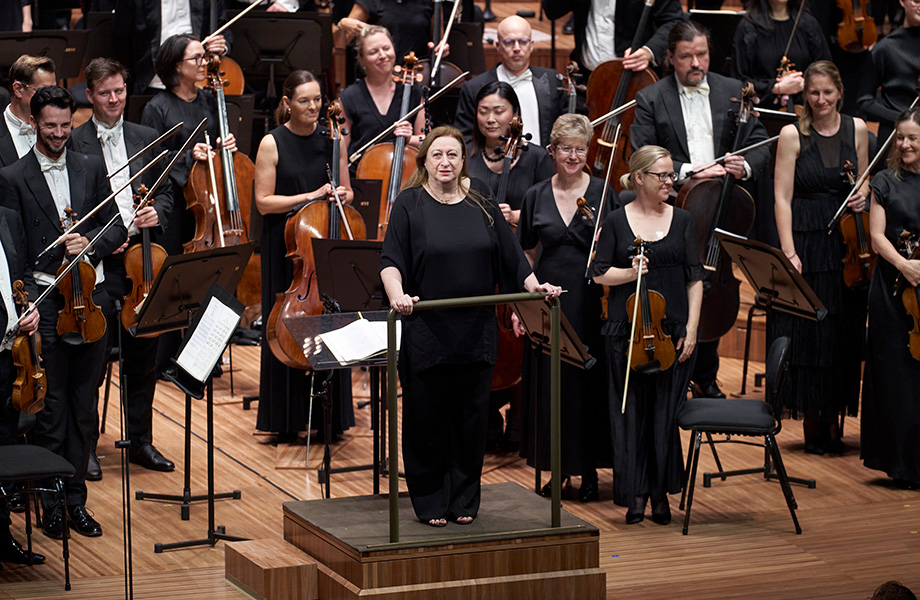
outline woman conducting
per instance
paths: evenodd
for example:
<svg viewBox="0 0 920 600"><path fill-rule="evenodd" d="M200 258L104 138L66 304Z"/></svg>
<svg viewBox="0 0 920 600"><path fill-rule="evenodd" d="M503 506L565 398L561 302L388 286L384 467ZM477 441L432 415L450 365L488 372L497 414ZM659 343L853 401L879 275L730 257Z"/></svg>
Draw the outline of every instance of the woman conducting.
<svg viewBox="0 0 920 600"><path fill-rule="evenodd" d="M391 306L404 316L399 370L403 393L403 448L407 482L413 507L420 521L439 528L451 520L459 524L471 524L479 510L489 391L496 356L497 324L494 310L490 306L412 313L415 301L494 294L496 284L503 291L545 291L556 297L561 289L538 281L497 207L467 174L465 145L462 133L450 126L436 127L421 144L415 173L394 204L381 258L381 277Z"/></svg>
<svg viewBox="0 0 920 600"><path fill-rule="evenodd" d="M700 263L694 218L689 213L666 203L676 177L669 151L657 146L644 146L630 155L629 173L621 178L622 187L636 192L636 200L607 215L603 223L592 271L595 283L611 286L607 321L601 329L606 341L613 464L614 503L627 508L626 524L642 522L649 497L652 505L652 521L664 525L671 521L668 494L680 493L683 480L683 466L676 414L686 396L694 359L702 296L703 269ZM630 339L632 313L627 313L627 300L635 291L640 270L649 291L660 292L666 303L666 312L658 326L674 345L676 359L670 367L655 373L631 372L624 414L621 409ZM639 256L636 249L637 237L648 243L645 258Z"/></svg>

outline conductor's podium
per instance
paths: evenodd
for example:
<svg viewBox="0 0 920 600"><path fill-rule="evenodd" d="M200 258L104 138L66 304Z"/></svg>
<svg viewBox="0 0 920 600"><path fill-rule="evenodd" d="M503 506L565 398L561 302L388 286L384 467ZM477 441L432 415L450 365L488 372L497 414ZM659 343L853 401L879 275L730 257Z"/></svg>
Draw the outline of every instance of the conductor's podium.
<svg viewBox="0 0 920 600"><path fill-rule="evenodd" d="M315 559L318 567L318 596L321 600L371 598L382 600L442 600L547 598L581 600L604 599L606 594L604 571L599 568L599 531L593 526L562 510L561 527L550 528L550 502L515 483L483 485L481 509L475 522L466 526L452 523L440 529L418 522L407 495L399 497L400 542L389 542L387 497L383 495L291 502L284 503L284 539Z"/></svg>

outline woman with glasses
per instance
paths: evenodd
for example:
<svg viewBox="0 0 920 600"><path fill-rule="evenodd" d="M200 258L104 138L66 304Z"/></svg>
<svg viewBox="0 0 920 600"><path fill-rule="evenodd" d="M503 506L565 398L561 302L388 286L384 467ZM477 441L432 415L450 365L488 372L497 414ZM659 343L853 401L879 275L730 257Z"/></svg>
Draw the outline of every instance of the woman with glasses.
<svg viewBox="0 0 920 600"><path fill-rule="evenodd" d="M676 414L686 396L694 359L702 296L703 269L700 263L695 224L692 214L666 203L676 178L670 153L662 147L648 145L637 149L630 157L628 174L621 177L621 186L636 193L635 200L609 214L603 222L591 273L596 283L611 286L607 321L601 329L605 339L613 461L613 503L627 508L626 524L635 524L643 520L647 503L651 499L652 521L664 525L671 521L668 494L680 493L684 482L682 454ZM630 339L632 313L627 313L627 299L636 292L636 281L640 272L648 290L660 293L666 302L665 314L658 328L668 336L675 349L675 360L668 369L645 374L632 370L624 411L621 413ZM637 237L648 243L644 259L636 254Z"/></svg>
<svg viewBox="0 0 920 600"><path fill-rule="evenodd" d="M318 121L323 115L323 100L320 84L309 71L299 70L290 74L284 81L281 100L275 114L278 125L261 140L255 164L254 199L262 216L261 255L263 326L258 414L256 429L278 433L282 439L296 439L297 433L307 428L306 377L303 371L287 367L273 355L268 345L267 323L269 314L276 301L276 296L286 291L291 284L294 274L292 261L286 258L285 228L290 214L310 202L331 197L333 189L327 178L326 166L333 160L333 147L327 129L319 126ZM343 395L350 399L350 370L342 370L348 377L334 380L333 433L337 434L353 424L353 412L350 402L341 402ZM340 184L337 191L344 202L350 203L353 197L346 165L347 155L344 140L340 142ZM348 385L345 390L339 391L343 384Z"/></svg>
<svg viewBox="0 0 920 600"><path fill-rule="evenodd" d="M856 289L851 289L844 284L842 258L846 252L843 238L839 232L828 235L827 226L852 188L843 174L845 162L851 162L856 177L865 171L868 161L868 137L866 123L838 112L843 101L843 86L838 69L830 61L819 61L808 67L804 74L804 110L798 122L783 127L777 148L775 174L775 215L781 248L828 310L827 316L820 321L807 320L777 311L769 321L769 337L789 336L791 340L789 374L781 392L786 398L785 405L803 416L805 452L815 454L844 452L840 422L842 414L855 415L859 404L861 363L864 353L867 291L868 280ZM868 187L864 186L849 200L849 208L859 219L865 207Z"/></svg>
<svg viewBox="0 0 920 600"><path fill-rule="evenodd" d="M495 81L485 85L478 93L476 99L476 125L473 131L473 138L468 147L469 161L468 169L471 177L482 180L491 190L494 196L499 191L504 163L502 151L507 143L501 138L508 136L512 119L520 114L519 99L509 83ZM521 206L525 192L534 184L548 179L554 175L552 160L546 150L523 140L512 159L506 183L507 189L504 201L499 205L506 220L513 228L518 225Z"/></svg>
<svg viewBox="0 0 920 600"><path fill-rule="evenodd" d="M556 174L530 188L524 196L517 236L538 279L555 281L567 292L560 297L563 312L582 342L596 359L603 356L602 338L600 334L602 287L592 283L585 275L596 219L602 219L619 204L612 185L602 211L603 180L589 175L584 169L587 151L594 131L584 115L566 114L557 119L550 136L552 157L556 165ZM609 436L600 434L609 427L597 427L606 421L606 390L603 368L586 370L562 363L562 389L566 390L562 415L562 474L581 476L580 501L589 502L598 499L596 456L603 451ZM545 354L532 352L526 344L523 384L523 406L522 453L529 465L542 470L550 470L549 361ZM542 490L543 496L550 496L551 489L548 483Z"/></svg>

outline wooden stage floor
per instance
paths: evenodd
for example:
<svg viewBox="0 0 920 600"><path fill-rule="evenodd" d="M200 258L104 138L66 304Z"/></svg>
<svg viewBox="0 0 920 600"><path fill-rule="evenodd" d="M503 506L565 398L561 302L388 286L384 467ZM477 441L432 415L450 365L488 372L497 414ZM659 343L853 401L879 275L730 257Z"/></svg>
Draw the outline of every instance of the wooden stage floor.
<svg viewBox="0 0 920 600"><path fill-rule="evenodd" d="M672 498L673 524L663 527L647 521L631 527L624 524L624 510L611 504L611 471L601 471L601 502L584 505L566 500L565 509L601 530L601 567L606 571L608 598L820 598L865 598L881 582L895 578L920 591L920 495L894 488L877 472L864 468L858 458L859 419L847 418L844 440L849 448L843 455L805 456L800 425L790 420L778 439L790 474L817 478L817 489L794 488L804 534L796 536L778 485L751 475L715 483L708 490L698 483L689 537L680 534L678 498ZM234 396L229 395L229 375L216 380L216 479L218 491L241 489L242 500L217 503L217 522L231 534L251 538L282 538L282 502L322 497L315 472L322 459L322 445L311 444L307 469L305 442L277 446L270 436L254 435L255 410L242 411L242 395L257 392L258 354L256 347L234 347ZM119 455L112 449L119 418L117 407L109 411L108 427L98 446L105 478L100 482L89 482L89 505L106 533L94 540L75 535L71 546L73 591L63 593L60 545L37 533L34 538L37 550L49 556L47 564L33 568L5 564L0 576L0 598L91 598L95 600L124 597ZM206 536L207 506L194 504L190 521L180 521L178 505L132 500L135 584L135 598L245 598L222 579L223 545L154 554L153 543L196 539ZM155 406L155 441L164 454L181 464L183 437L183 398L171 384L159 383ZM372 448L368 409L356 409L358 423L333 448L334 467L371 463ZM489 454L483 478L486 483L513 481L530 488L534 474L516 454ZM181 493L184 466L180 464L175 472L165 474L132 468L131 491ZM204 402L194 402L192 493L205 492ZM333 475L333 497L371 494L372 475L365 471ZM755 448L721 446L725 468L755 466L763 455ZM725 358L720 378L726 392L740 389L740 361ZM363 373L355 372L355 401L366 395ZM23 516L13 515L14 535L24 542ZM710 452L703 449L701 470L713 470Z"/></svg>

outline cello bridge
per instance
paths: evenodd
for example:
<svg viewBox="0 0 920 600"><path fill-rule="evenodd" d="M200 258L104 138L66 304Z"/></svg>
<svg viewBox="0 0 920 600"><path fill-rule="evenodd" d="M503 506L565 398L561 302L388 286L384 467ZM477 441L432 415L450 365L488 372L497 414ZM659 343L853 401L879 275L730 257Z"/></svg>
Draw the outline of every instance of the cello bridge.
<svg viewBox="0 0 920 600"><path fill-rule="evenodd" d="M718 269L715 265L711 265L703 263L703 269L709 271L714 272Z"/></svg>
<svg viewBox="0 0 920 600"><path fill-rule="evenodd" d="M614 148L614 144L603 139L599 138L596 141L598 145L603 146L609 148Z"/></svg>

